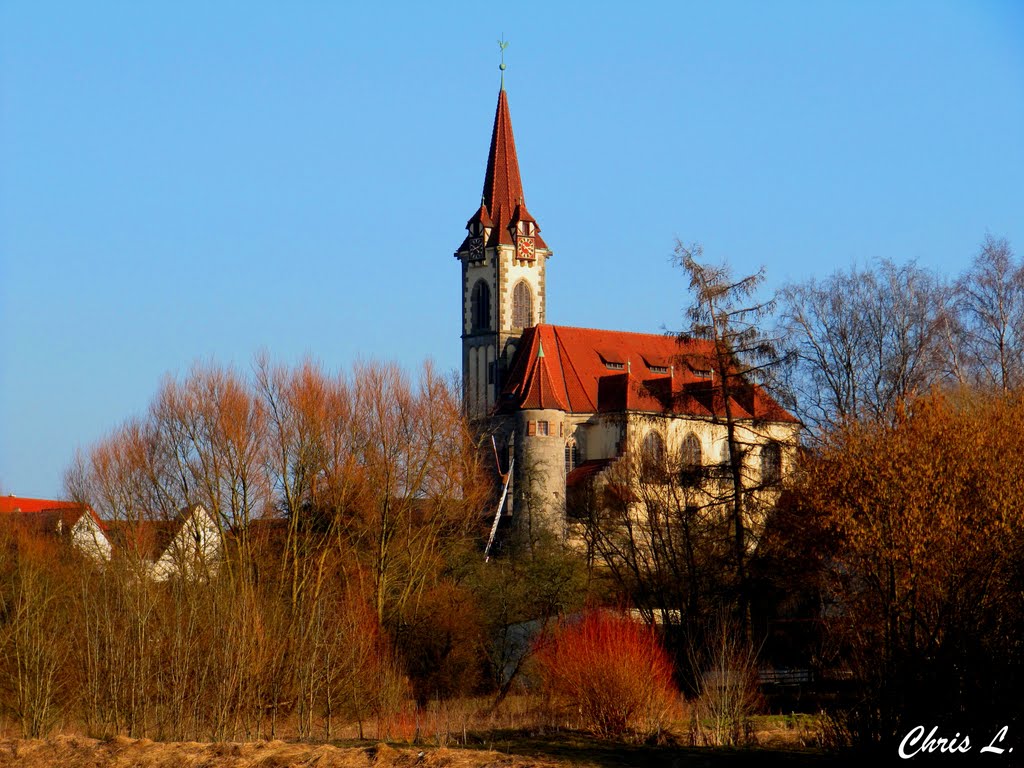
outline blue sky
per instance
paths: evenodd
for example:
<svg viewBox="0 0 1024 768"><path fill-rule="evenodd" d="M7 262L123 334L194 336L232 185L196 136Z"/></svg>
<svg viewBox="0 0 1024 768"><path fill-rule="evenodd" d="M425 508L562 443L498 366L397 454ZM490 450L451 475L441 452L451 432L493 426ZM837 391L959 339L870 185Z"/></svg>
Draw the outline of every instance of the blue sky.
<svg viewBox="0 0 1024 768"><path fill-rule="evenodd" d="M706 255L748 272L764 264L772 286L880 258L911 260L951 276L965 267L988 232L1024 250L1024 4L1017 2L586 3L445 4L239 3L57 3L9 0L0 4L0 491L22 495L60 496L64 469L75 453L146 407L164 374L179 375L200 359L247 367L259 349L286 363L312 355L333 371L367 358L394 359L414 369L429 355L446 371L459 366L459 267L452 255L478 202L498 85L498 37L509 39L506 80L527 201L554 252L548 271L548 322L642 331L678 327L687 286L668 263L675 238L703 242Z"/></svg>

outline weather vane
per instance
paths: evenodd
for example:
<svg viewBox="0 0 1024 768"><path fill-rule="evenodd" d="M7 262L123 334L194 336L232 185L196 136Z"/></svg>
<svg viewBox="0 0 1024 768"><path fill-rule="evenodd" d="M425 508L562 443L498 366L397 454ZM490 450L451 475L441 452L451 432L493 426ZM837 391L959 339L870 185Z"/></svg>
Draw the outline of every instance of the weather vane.
<svg viewBox="0 0 1024 768"><path fill-rule="evenodd" d="M499 38L498 42L501 54L501 62L498 69L501 71L501 88L504 89L504 83L503 79L506 66L504 62L504 53L509 44L509 42Z"/></svg>

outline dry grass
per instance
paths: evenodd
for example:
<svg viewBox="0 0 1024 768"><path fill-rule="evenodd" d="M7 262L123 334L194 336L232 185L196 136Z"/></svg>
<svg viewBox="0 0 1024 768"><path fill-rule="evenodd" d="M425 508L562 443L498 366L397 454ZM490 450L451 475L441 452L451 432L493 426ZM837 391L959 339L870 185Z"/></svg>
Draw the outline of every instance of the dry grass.
<svg viewBox="0 0 1024 768"><path fill-rule="evenodd" d="M46 768L57 765L67 768L398 768L417 766L432 768L481 768L485 766L520 768L531 766L558 766L558 761L509 755L491 751L473 750L398 748L383 744L366 747L345 747L285 742L281 741L207 744L191 742L165 743L119 737L104 741L80 737L60 736L44 740L6 739L0 742L0 768Z"/></svg>
<svg viewBox="0 0 1024 768"><path fill-rule="evenodd" d="M577 716L558 717L538 696L512 695L496 709L491 699L465 699L433 704L424 710L411 711L390 725L389 743L375 743L378 724L367 723L368 742L356 739L354 725L336 728L337 738L329 743L298 742L293 724L279 724L289 739L222 743L165 742L119 737L98 740L75 732L68 722L62 735L43 740L13 738L18 728L0 721L0 766L88 768L391 768L462 768L546 766L562 768L616 768L633 765L673 768L680 765L741 766L770 763L797 767L831 765L833 758L814 748L816 720L813 716L760 716L753 719L754 738L750 747L742 750L695 747L687 737L689 717L673 722L658 744L639 744L596 738L578 730Z"/></svg>

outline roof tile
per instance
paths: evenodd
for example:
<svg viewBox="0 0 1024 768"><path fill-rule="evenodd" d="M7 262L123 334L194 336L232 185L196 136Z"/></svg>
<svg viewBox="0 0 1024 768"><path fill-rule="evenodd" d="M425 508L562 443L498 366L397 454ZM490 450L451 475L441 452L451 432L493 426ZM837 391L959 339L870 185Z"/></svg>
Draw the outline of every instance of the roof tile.
<svg viewBox="0 0 1024 768"><path fill-rule="evenodd" d="M714 345L709 341L694 339L683 341L674 336L578 328L542 324L524 331L503 390L500 406L504 411L534 408L555 408L573 413L615 412L627 410L704 417L724 415L725 410L720 389L702 371L713 370ZM753 418L792 422L796 420L758 386L749 384L734 388L730 398L730 409L735 417L743 419ZM544 351L543 357L537 357L541 347Z"/></svg>
<svg viewBox="0 0 1024 768"><path fill-rule="evenodd" d="M517 221L516 216L536 224L536 220L527 212L518 161L507 95L503 87L499 93L492 133L483 188L481 208L470 218L466 228L479 221L492 228L486 245L514 245L510 229ZM534 243L537 248L547 250L547 245L540 236L538 225ZM464 241L460 251L468 247L468 242Z"/></svg>

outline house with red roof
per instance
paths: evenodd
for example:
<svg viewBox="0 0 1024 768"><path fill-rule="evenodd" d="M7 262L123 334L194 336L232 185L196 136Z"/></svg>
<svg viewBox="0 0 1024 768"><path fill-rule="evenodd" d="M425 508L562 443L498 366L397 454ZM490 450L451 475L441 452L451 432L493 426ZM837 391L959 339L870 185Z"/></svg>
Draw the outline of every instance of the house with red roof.
<svg viewBox="0 0 1024 768"><path fill-rule="evenodd" d="M147 576L157 581L164 581L173 577L204 578L216 572L222 561L224 553L223 540L220 529L212 515L201 505L196 504L184 508L170 519L110 520L104 522L104 529L112 547L112 556L138 569Z"/></svg>
<svg viewBox="0 0 1024 768"><path fill-rule="evenodd" d="M68 544L93 559L108 560L111 553L110 543L105 534L103 523L90 506L77 502L10 496L0 496L0 530L12 537L17 544L29 541L45 545Z"/></svg>
<svg viewBox="0 0 1024 768"><path fill-rule="evenodd" d="M139 567L145 575L156 580L165 580L177 575L196 576L207 574L219 567L223 553L222 538L216 520L200 505L187 506L170 520L102 520L89 505L70 501L16 497L12 495L0 497L0 531L10 536L14 544L20 545L30 542L37 546L70 546L94 560L131 562Z"/></svg>
<svg viewBox="0 0 1024 768"><path fill-rule="evenodd" d="M741 472L749 488L774 486L792 464L799 423L761 388L722 366L711 341L669 335L558 326L546 324L546 263L552 254L533 215L527 209L512 127L508 95L502 82L495 113L480 205L466 223L467 235L454 253L462 268L462 365L465 408L470 417L491 428L499 454L500 471L512 479L504 514L514 518L529 509L548 529L567 531L567 490L610 484L622 460L631 456L662 463L667 473L729 465L726 420L735 427L735 444L744 445Z"/></svg>

